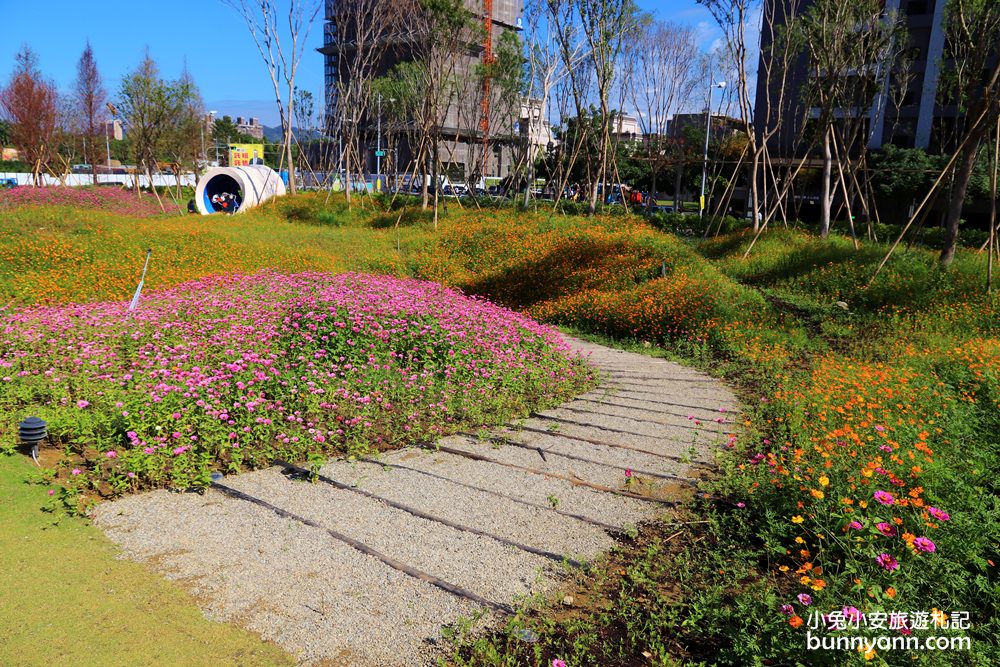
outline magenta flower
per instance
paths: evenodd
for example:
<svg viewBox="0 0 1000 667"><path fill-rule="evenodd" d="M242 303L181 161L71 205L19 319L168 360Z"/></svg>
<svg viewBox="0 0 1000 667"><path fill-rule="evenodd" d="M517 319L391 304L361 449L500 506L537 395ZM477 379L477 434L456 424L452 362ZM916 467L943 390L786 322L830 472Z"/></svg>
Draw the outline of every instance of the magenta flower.
<svg viewBox="0 0 1000 667"><path fill-rule="evenodd" d="M79 400L76 404L78 408L83 409L89 406L91 404L87 401L85 400Z"/></svg>
<svg viewBox="0 0 1000 667"><path fill-rule="evenodd" d="M560 659L553 659L551 665L551 667L566 667L566 662Z"/></svg>
<svg viewBox="0 0 1000 667"><path fill-rule="evenodd" d="M947 513L935 507L929 507L928 512L931 516L940 521L945 522L950 519L950 515Z"/></svg>
<svg viewBox="0 0 1000 667"><path fill-rule="evenodd" d="M625 476L626 478L630 478L633 476L633 472L631 468L627 468L625 471Z"/></svg>
<svg viewBox="0 0 1000 667"><path fill-rule="evenodd" d="M115 450L110 450L105 453L106 458L116 458L117 454Z"/></svg>
<svg viewBox="0 0 1000 667"><path fill-rule="evenodd" d="M880 425L877 425L873 428L878 432L883 432L885 431L885 427Z"/></svg>
<svg viewBox="0 0 1000 667"><path fill-rule="evenodd" d="M81 474L82 472L80 469L76 468L75 468L71 470L71 474L75 476Z"/></svg>
<svg viewBox="0 0 1000 667"><path fill-rule="evenodd" d="M794 614L794 607L789 604L781 605L780 610L783 614L790 616Z"/></svg>
<svg viewBox="0 0 1000 667"><path fill-rule="evenodd" d="M860 530L863 528L863 524L857 520L853 520L848 524L849 528L856 530Z"/></svg>
<svg viewBox="0 0 1000 667"><path fill-rule="evenodd" d="M178 455L183 454L189 448L186 446L182 446L175 448L171 451L175 456Z"/></svg>
<svg viewBox="0 0 1000 667"><path fill-rule="evenodd" d="M741 509L746 507L746 503L741 501L736 503L736 507Z"/></svg>
<svg viewBox="0 0 1000 667"><path fill-rule="evenodd" d="M887 553L881 553L876 558L876 562L882 567L888 571L892 571L898 569L899 567L898 561L891 555Z"/></svg>
<svg viewBox="0 0 1000 667"><path fill-rule="evenodd" d="M876 490L873 495L875 500L884 505L890 505L894 504L895 500L893 495L885 491Z"/></svg>
<svg viewBox="0 0 1000 667"><path fill-rule="evenodd" d="M876 524L877 530L883 535L889 537L895 536L897 533L896 527L889 524L885 522L880 522Z"/></svg>
<svg viewBox="0 0 1000 667"><path fill-rule="evenodd" d="M913 542L913 546L918 550L924 552L933 552L936 550L936 546L933 541L925 537L916 537Z"/></svg>
<svg viewBox="0 0 1000 667"><path fill-rule="evenodd" d="M845 618L848 622L855 623L859 622L863 616L862 612L853 606L845 606L842 610Z"/></svg>
<svg viewBox="0 0 1000 667"><path fill-rule="evenodd" d="M50 496L54 495L55 491L53 489L49 489L48 491L48 495Z"/></svg>
<svg viewBox="0 0 1000 667"><path fill-rule="evenodd" d="M808 594L804 593L799 593L797 598L801 605L807 606L811 605L813 601L812 597Z"/></svg>

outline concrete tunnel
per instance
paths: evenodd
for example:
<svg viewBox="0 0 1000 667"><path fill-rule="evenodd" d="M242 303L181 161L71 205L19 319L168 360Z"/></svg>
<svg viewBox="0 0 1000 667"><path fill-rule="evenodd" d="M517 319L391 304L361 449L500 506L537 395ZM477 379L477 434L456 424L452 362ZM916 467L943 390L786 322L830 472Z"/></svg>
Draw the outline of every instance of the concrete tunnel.
<svg viewBox="0 0 1000 667"><path fill-rule="evenodd" d="M237 167L216 167L208 170L199 181L196 189L194 201L198 212L204 215L219 213L238 213L259 205L272 198L286 194L285 186L279 175L269 167L261 165L250 165ZM231 195L224 198L224 202L220 200L225 195Z"/></svg>

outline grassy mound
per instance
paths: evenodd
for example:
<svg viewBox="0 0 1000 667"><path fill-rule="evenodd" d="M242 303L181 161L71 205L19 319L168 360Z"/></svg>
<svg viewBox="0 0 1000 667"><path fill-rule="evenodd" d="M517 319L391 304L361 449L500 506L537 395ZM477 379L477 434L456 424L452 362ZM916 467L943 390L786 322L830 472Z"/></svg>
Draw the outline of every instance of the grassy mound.
<svg viewBox="0 0 1000 667"><path fill-rule="evenodd" d="M0 320L0 407L20 419L32 411L47 421L56 443L67 454L55 469L69 496L91 487L107 495L156 486L187 488L208 485L211 470L232 472L269 464L276 458L294 460L396 447L464 427L504 421L537 406L557 403L593 384L581 361L571 359L557 334L523 316L431 283L355 274L265 274L208 278L151 295L134 314L121 302L27 308L5 313ZM4 445L14 448L13 433L7 430Z"/></svg>
<svg viewBox="0 0 1000 667"><path fill-rule="evenodd" d="M0 189L0 210L7 214L18 209L57 208L77 214L83 211L103 211L117 215L141 218L161 216L163 212L154 196L148 192L138 196L119 187L33 187L24 186L8 189Z"/></svg>

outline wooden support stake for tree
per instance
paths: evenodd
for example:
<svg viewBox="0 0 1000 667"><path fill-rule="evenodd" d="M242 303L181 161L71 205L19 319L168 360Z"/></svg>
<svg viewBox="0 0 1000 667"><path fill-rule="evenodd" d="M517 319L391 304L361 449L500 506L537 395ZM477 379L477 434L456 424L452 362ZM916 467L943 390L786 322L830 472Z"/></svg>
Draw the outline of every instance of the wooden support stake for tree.
<svg viewBox="0 0 1000 667"><path fill-rule="evenodd" d="M913 223L932 197L937 191L941 183L950 172L954 164L971 137L971 132L967 132L963 140L954 152L946 165L925 196L923 200L904 227L877 268L872 277L866 285L866 289L872 285ZM985 107L979 117L971 127L975 127L982 121L986 114Z"/></svg>

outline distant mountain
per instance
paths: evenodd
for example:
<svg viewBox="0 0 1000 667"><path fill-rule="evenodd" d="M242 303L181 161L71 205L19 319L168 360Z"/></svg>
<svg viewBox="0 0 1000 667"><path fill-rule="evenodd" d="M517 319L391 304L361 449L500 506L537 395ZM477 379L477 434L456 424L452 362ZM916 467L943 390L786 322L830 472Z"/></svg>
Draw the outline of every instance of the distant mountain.
<svg viewBox="0 0 1000 667"><path fill-rule="evenodd" d="M283 138L282 128L278 125L273 127L269 126L264 126L264 138L270 141L280 142Z"/></svg>

